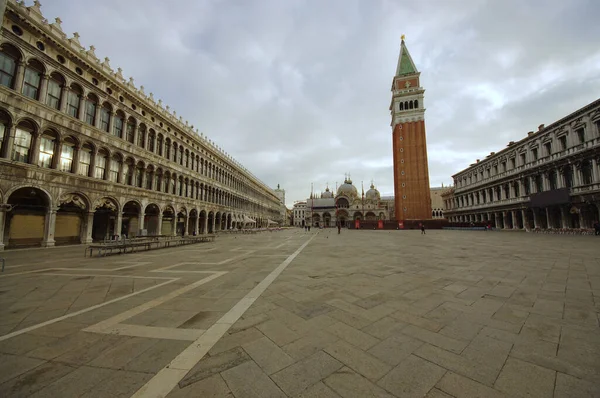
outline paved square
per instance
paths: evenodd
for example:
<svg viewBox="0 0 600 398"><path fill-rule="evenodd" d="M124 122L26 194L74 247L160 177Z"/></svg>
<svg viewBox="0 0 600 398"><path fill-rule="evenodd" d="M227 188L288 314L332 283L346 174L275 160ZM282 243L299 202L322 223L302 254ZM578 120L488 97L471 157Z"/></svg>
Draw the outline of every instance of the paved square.
<svg viewBox="0 0 600 398"><path fill-rule="evenodd" d="M4 252L8 267L0 277L0 396L14 397L412 397L600 397L600 240L592 236L566 236L527 234L519 232L429 231L422 237L419 231L316 231L290 230L256 235L222 236L212 243L101 258L83 258L82 246Z"/></svg>

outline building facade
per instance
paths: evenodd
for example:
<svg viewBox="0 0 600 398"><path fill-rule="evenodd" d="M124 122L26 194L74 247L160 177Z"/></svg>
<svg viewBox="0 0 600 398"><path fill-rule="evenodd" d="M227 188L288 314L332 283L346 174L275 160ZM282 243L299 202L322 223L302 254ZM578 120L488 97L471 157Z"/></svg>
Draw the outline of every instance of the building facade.
<svg viewBox="0 0 600 398"><path fill-rule="evenodd" d="M276 189L274 191L275 195L276 195L280 202L280 214L281 212L279 219L281 220L278 225L288 226L290 225L289 220L288 214L288 210L285 204L285 190L280 188L280 184L278 184Z"/></svg>
<svg viewBox="0 0 600 398"><path fill-rule="evenodd" d="M424 116L425 110L423 100L425 90L420 85L420 73L417 69L408 51L403 37L396 71L392 85L392 99L390 104L393 150L395 213L396 220L423 219L431 218L432 210L430 193L426 138Z"/></svg>
<svg viewBox="0 0 600 398"><path fill-rule="evenodd" d="M96 58L93 45L88 50L81 46L77 32L70 38L62 31L60 18L51 24L43 17L38 1L32 7L9 0L3 20L0 51L0 248L36 245L49 246L65 243L86 243L124 234L131 236L141 234L159 235L204 233L246 225L266 226L281 219L280 201L273 191L227 154L150 94L146 94L143 87L136 88L132 79L124 79L120 67L114 72L107 57L103 61Z"/></svg>
<svg viewBox="0 0 600 398"><path fill-rule="evenodd" d="M298 227L303 227L306 225L305 222L305 218L306 208L307 202L305 201L295 202L292 210L293 214L293 226Z"/></svg>
<svg viewBox="0 0 600 398"><path fill-rule="evenodd" d="M453 222L484 222L506 229L551 229L590 228L600 219L600 100L597 100L548 126L540 125L537 131L528 133L527 137L517 142L509 142L507 147L498 152L493 152L484 159L477 161L453 176L454 186L443 194L446 217Z"/></svg>

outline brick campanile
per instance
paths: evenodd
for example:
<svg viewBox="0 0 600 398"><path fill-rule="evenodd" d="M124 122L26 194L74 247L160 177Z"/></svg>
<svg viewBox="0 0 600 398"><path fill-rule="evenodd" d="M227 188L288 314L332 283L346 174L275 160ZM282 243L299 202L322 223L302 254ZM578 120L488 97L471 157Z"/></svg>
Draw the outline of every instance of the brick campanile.
<svg viewBox="0 0 600 398"><path fill-rule="evenodd" d="M390 104L393 148L395 211L396 220L432 219L432 215L428 167L426 137L424 117L425 110L423 100L425 90L420 85L419 79L420 73L417 69L406 47L403 35L397 67L392 86L392 99Z"/></svg>

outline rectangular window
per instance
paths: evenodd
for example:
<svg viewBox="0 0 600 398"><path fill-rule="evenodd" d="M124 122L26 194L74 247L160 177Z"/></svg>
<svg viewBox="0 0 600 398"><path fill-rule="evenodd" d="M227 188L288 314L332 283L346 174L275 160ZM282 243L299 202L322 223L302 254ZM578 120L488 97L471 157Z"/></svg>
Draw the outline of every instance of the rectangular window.
<svg viewBox="0 0 600 398"><path fill-rule="evenodd" d="M131 123L127 123L126 130L127 138L126 136L127 141L131 142L132 144L134 141L134 137L135 125Z"/></svg>
<svg viewBox="0 0 600 398"><path fill-rule="evenodd" d="M91 153L87 151L81 150L79 156L79 167L78 174L85 176L88 176L89 174L90 165L91 161Z"/></svg>
<svg viewBox="0 0 600 398"><path fill-rule="evenodd" d="M95 166L95 178L100 179L104 179L105 170L106 164L106 158L103 156L98 156L96 157Z"/></svg>
<svg viewBox="0 0 600 398"><path fill-rule="evenodd" d="M560 148L563 151L567 149L567 139L566 135L564 135L559 138Z"/></svg>
<svg viewBox="0 0 600 398"><path fill-rule="evenodd" d="M51 167L52 163L54 148L54 142L53 138L49 137L42 136L41 138L39 152L39 157L38 164L40 167L49 168Z"/></svg>
<svg viewBox="0 0 600 398"><path fill-rule="evenodd" d="M526 155L527 154L524 153L520 154L520 163L521 165L525 165L526 163Z"/></svg>
<svg viewBox="0 0 600 398"><path fill-rule="evenodd" d="M47 97L46 101L47 105L55 109L60 109L60 104L61 88L59 82L53 80L49 80L48 85L47 93Z"/></svg>
<svg viewBox="0 0 600 398"><path fill-rule="evenodd" d="M12 159L15 161L27 163L29 160L29 151L31 143L31 134L27 131L22 130L17 128L14 140L13 147Z"/></svg>
<svg viewBox="0 0 600 398"><path fill-rule="evenodd" d="M74 152L74 148L75 147L64 144L62 148L60 163L60 171L69 172L71 172Z"/></svg>
<svg viewBox="0 0 600 398"><path fill-rule="evenodd" d="M109 177L110 181L115 182L117 182L119 171L120 165L118 161L114 159L110 161L110 172Z"/></svg>
<svg viewBox="0 0 600 398"><path fill-rule="evenodd" d="M498 167L496 164L494 167L494 175L497 175L498 173Z"/></svg>
<svg viewBox="0 0 600 398"><path fill-rule="evenodd" d="M585 141L585 129L582 127L578 129L577 128L576 133L577 134L579 141L579 143L584 143Z"/></svg>
<svg viewBox="0 0 600 398"><path fill-rule="evenodd" d="M546 156L550 156L552 153L551 143L549 142L544 144L546 155Z"/></svg>
<svg viewBox="0 0 600 398"><path fill-rule="evenodd" d="M506 163L507 162L502 162L501 167L502 172L505 172L507 170Z"/></svg>
<svg viewBox="0 0 600 398"><path fill-rule="evenodd" d="M79 95L76 93L69 91L67 98L67 114L75 118L79 117L78 116L79 106Z"/></svg>
<svg viewBox="0 0 600 398"><path fill-rule="evenodd" d="M88 100L87 102L86 100L86 112L85 119L87 123L93 126L95 125L95 120L96 104L93 102Z"/></svg>
<svg viewBox="0 0 600 398"><path fill-rule="evenodd" d="M30 68L26 68L25 71L23 85L22 93L26 96L33 99L37 99L41 76L40 72L34 70Z"/></svg>
<svg viewBox="0 0 600 398"><path fill-rule="evenodd" d="M515 169L516 167L516 158L511 158L510 161L511 165L511 169Z"/></svg>
<svg viewBox="0 0 600 398"><path fill-rule="evenodd" d="M535 149L532 149L532 157L534 161L538 159L538 152L537 148L533 148Z"/></svg>
<svg viewBox="0 0 600 398"><path fill-rule="evenodd" d="M110 116L109 110L103 107L100 111L100 129L106 132L109 132L109 128Z"/></svg>

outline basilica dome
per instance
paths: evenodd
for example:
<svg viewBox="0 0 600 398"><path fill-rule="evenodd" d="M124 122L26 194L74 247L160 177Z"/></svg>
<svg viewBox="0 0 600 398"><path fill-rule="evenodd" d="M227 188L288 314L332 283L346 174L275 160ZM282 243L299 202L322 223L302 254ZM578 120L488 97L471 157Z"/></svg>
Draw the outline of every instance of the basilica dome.
<svg viewBox="0 0 600 398"><path fill-rule="evenodd" d="M348 197L353 198L358 196L358 192L356 188L352 185L352 181L348 178L346 178L343 184L338 188L337 195L343 195Z"/></svg>
<svg viewBox="0 0 600 398"><path fill-rule="evenodd" d="M329 190L328 186L325 191L321 194L321 198L333 198L333 193Z"/></svg>
<svg viewBox="0 0 600 398"><path fill-rule="evenodd" d="M365 196L367 200L372 200L377 201L375 200L380 200L380 194L373 184L371 184L370 189L367 191Z"/></svg>

